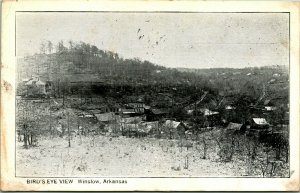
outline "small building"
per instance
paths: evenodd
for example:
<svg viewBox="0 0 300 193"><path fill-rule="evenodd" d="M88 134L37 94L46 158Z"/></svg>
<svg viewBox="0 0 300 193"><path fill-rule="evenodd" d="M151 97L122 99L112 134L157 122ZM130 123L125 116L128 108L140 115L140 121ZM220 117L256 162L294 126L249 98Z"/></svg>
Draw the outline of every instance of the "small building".
<svg viewBox="0 0 300 193"><path fill-rule="evenodd" d="M249 120L248 123L249 124L251 129L268 129L270 125L266 120L265 118L253 118Z"/></svg>
<svg viewBox="0 0 300 193"><path fill-rule="evenodd" d="M131 108L144 108L145 106L145 104L144 103L134 102L136 103L133 102L131 103L127 103L129 104L125 105Z"/></svg>
<svg viewBox="0 0 300 193"><path fill-rule="evenodd" d="M225 109L228 110L234 110L235 108L235 107L231 105L229 105L225 106Z"/></svg>
<svg viewBox="0 0 300 193"><path fill-rule="evenodd" d="M143 133L145 135L150 134L154 134L158 133L158 121L153 121L155 122L142 122L139 124L138 131L139 133Z"/></svg>
<svg viewBox="0 0 300 193"><path fill-rule="evenodd" d="M178 122L173 120L166 120L164 124L163 125L162 134L164 134L167 138L176 139L180 139L185 138L185 133L186 129L183 123L182 122Z"/></svg>
<svg viewBox="0 0 300 193"><path fill-rule="evenodd" d="M29 80L24 82L23 82L26 88L26 95L30 97L33 97L44 96L50 93L51 91L51 83L48 81L47 83L42 81L37 77L32 78L26 80Z"/></svg>

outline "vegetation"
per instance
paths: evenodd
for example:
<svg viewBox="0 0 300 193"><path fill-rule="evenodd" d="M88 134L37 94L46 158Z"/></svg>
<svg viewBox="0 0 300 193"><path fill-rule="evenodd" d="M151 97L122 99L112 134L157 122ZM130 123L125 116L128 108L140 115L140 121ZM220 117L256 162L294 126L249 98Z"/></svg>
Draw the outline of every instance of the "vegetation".
<svg viewBox="0 0 300 193"><path fill-rule="evenodd" d="M187 132L181 136L178 143L181 153L183 148L196 150L201 159L223 162L237 162L241 160L247 170L247 175L252 176L261 175L265 177L286 176L285 170L288 166L289 149L288 132L283 132L286 125L286 114L289 110L288 106L289 82L288 72L285 67L275 66L256 68L230 69L177 69L167 68L139 59L125 59L110 51L100 50L95 46L81 42L77 43L70 41L67 45L61 41L55 47L50 41L41 45L40 53L18 60L18 69L19 78L17 94L23 96L17 102L17 121L18 135L26 148L36 145L37 139L49 135L52 139L57 136L66 141L69 148L74 147L72 136L77 134L82 144L82 137L90 136L91 147L95 147L95 134L107 135L107 123L100 123L92 118L87 119L79 118L78 114L85 106L94 105L104 105L125 104L138 101L154 109L167 109L168 113L166 118L183 123L189 123L189 126L184 126L185 130L192 135L189 139ZM241 131L226 130L225 128L229 122L247 124L251 117L265 117L273 127L280 130L272 133L265 131L258 135ZM45 97L37 94L38 88L33 89L34 93L28 94L28 87L24 86L22 79L29 78L33 75L51 83L52 92ZM153 136L160 139L175 139L172 135L174 128L169 128L162 132L164 119L159 120L159 127ZM189 155L184 155L184 167L187 171L191 166ZM207 117L202 109L207 109L217 112L217 116ZM177 148L175 144L168 146L162 146L163 152L172 151ZM119 136L135 137L131 130L124 132L122 126L122 132ZM265 111L264 106L276 107L271 111ZM133 130L137 130L138 122L133 122ZM176 165L173 170L180 170ZM29 101L33 99L39 99L35 102ZM227 106L231 106L232 110L228 110ZM50 102L55 101L56 105Z"/></svg>

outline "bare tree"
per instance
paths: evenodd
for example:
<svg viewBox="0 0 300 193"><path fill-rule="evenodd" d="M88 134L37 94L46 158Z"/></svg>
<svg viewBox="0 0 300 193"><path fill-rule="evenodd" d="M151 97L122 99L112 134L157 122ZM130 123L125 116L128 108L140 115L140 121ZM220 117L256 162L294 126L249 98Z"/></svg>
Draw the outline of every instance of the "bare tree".
<svg viewBox="0 0 300 193"><path fill-rule="evenodd" d="M51 54L53 50L53 45L51 41L48 41L47 43L48 53Z"/></svg>
<svg viewBox="0 0 300 193"><path fill-rule="evenodd" d="M40 52L41 54L45 54L46 52L46 46L44 42L43 41L40 45Z"/></svg>

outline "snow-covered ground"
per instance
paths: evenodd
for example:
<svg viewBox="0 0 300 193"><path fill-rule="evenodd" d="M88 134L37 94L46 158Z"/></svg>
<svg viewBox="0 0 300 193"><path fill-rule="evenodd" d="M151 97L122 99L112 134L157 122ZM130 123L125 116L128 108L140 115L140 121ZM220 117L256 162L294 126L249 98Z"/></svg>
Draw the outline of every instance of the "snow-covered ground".
<svg viewBox="0 0 300 193"><path fill-rule="evenodd" d="M141 138L113 137L98 135L99 136L74 137L71 142L71 147L68 147L68 142L66 138L45 138L39 139L39 143L37 147L32 147L25 149L22 142L17 142L17 155L16 172L17 176L38 177L70 177L74 176L97 177L115 177L119 176L126 177L151 177L155 176L160 177L187 177L191 176L195 177L199 176L203 177L207 176L211 177L216 176L241 176L245 175L245 170L242 165L236 162L218 162L215 157L215 149L208 149L208 159L201 159L203 152L201 151L202 147L194 145L192 148L181 147L176 140L159 139L149 138Z"/></svg>

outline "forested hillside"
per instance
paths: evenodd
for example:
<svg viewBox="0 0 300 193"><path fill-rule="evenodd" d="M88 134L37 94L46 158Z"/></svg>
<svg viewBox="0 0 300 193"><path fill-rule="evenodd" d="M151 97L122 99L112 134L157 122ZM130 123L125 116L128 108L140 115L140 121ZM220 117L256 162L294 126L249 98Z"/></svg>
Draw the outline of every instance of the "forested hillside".
<svg viewBox="0 0 300 193"><path fill-rule="evenodd" d="M248 96L254 101L258 100L263 94L265 98L271 97L283 99L283 104L288 102L289 79L288 72L288 68L283 66L267 66L269 67L235 69L229 68L199 69L183 69L167 68L147 61L143 61L137 58L131 59L124 59L117 54L110 51L100 50L95 46L83 42L77 43L70 41L67 46L61 40L56 47L55 53L52 43L41 44L41 53L19 59L18 64L19 81L25 78L29 78L33 75L38 75L43 81L52 81L57 88L58 93L62 89L64 84L69 85L70 82L93 82L97 84L92 93L97 91L97 86L101 86L102 90L112 90L113 96L137 94L142 93L152 95L156 93L168 93L179 97L178 101L184 97L196 95L195 98L200 97L204 90L210 92L218 101L224 96ZM124 92L118 87L125 88Z"/></svg>

